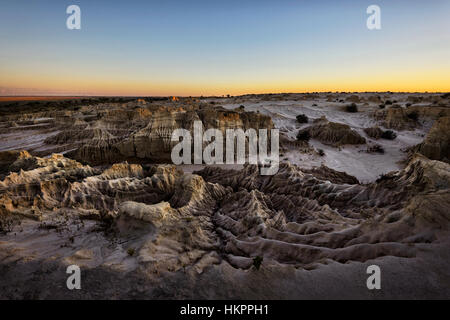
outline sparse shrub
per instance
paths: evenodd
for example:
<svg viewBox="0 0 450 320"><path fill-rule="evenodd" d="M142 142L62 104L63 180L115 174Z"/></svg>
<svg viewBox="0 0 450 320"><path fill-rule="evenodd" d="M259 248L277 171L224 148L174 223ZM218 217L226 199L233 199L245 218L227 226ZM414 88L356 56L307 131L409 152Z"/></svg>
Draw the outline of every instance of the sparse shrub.
<svg viewBox="0 0 450 320"><path fill-rule="evenodd" d="M379 107L380 109L384 109L385 107L385 105L384 104L380 104Z"/></svg>
<svg viewBox="0 0 450 320"><path fill-rule="evenodd" d="M413 111L409 113L408 112L407 117L410 119L414 121L417 121L419 117L419 115L417 111Z"/></svg>
<svg viewBox="0 0 450 320"><path fill-rule="evenodd" d="M309 141L311 137L309 132L307 131L299 131L297 135L297 140L300 141Z"/></svg>
<svg viewBox="0 0 450 320"><path fill-rule="evenodd" d="M58 226L56 224L50 223L41 222L39 226L37 227L40 229L47 230L51 230L58 229Z"/></svg>
<svg viewBox="0 0 450 320"><path fill-rule="evenodd" d="M0 219L0 234L6 234L12 231L13 227L13 221L10 219Z"/></svg>
<svg viewBox="0 0 450 320"><path fill-rule="evenodd" d="M261 265L263 261L263 258L259 256L256 256L253 260L253 265L257 271L258 270L259 270Z"/></svg>
<svg viewBox="0 0 450 320"><path fill-rule="evenodd" d="M127 252L129 256L133 256L135 253L135 249L133 248L128 248Z"/></svg>
<svg viewBox="0 0 450 320"><path fill-rule="evenodd" d="M317 151L320 157L321 155L322 157L325 156L325 153L323 149L318 149Z"/></svg>
<svg viewBox="0 0 450 320"><path fill-rule="evenodd" d="M367 148L367 150L368 153L377 153L384 154L385 150L384 149L381 145L377 144L374 145Z"/></svg>
<svg viewBox="0 0 450 320"><path fill-rule="evenodd" d="M382 132L381 138L389 140L394 140L397 136L397 135L394 131L390 130L389 130Z"/></svg>
<svg viewBox="0 0 450 320"><path fill-rule="evenodd" d="M358 112L358 108L356 104L354 103L351 104L346 106L346 111L349 112L354 113Z"/></svg>
<svg viewBox="0 0 450 320"><path fill-rule="evenodd" d="M301 114L296 117L296 118L299 123L308 123L309 120L307 116L303 114Z"/></svg>

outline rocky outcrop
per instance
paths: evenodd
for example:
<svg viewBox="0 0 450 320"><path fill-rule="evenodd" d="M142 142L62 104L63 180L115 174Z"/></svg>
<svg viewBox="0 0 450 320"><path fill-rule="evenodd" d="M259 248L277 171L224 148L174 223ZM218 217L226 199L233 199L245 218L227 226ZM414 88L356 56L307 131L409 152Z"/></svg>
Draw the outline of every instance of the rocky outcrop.
<svg viewBox="0 0 450 320"><path fill-rule="evenodd" d="M198 102L194 99L182 98L168 101L163 106L160 101L148 102L146 100L123 103L100 103L78 107L74 110L59 110L13 115L8 115L5 123L0 123L0 133L6 133L12 129L35 131L39 129L39 133L42 137L42 146L32 142L35 138L30 136L30 145L29 152L38 156L47 156L53 153L64 153L69 157L86 164L95 165L109 164L127 160L135 162L142 162L149 161L163 163L171 163L170 154L173 146L178 142L171 142L172 132L176 129L186 129L192 131L194 121L202 121L204 131L211 128L218 129L224 134L227 129L273 129L273 124L271 118L262 114L239 109L235 110L228 110L218 106L213 107L205 103Z"/></svg>
<svg viewBox="0 0 450 320"><path fill-rule="evenodd" d="M405 256L414 256L413 243L424 241L434 241L439 235L438 229L443 226L448 227L450 217L445 207L449 200L449 166L440 162L431 162L423 158L415 158L405 170L384 178L380 182L366 186L339 184L324 181L315 177L328 176L328 169L317 169L316 172L308 173L284 164L277 175L272 177L264 177L253 174L253 169L248 167L242 172L215 170L207 168L198 173L207 181L218 182L239 191L227 196L223 207L216 213L215 220L219 227L218 231L226 244L225 248L231 264L241 267L252 262L246 258L258 255L289 263L298 263L305 266L323 259L332 259L343 262L353 259L362 259L373 258L381 253ZM424 210L435 217L435 225L426 214L418 214L419 207L414 204L424 197L431 202L440 198L442 202L432 209L431 204ZM370 217L375 224L359 222ZM432 180L439 171L442 175L437 182Z"/></svg>
<svg viewBox="0 0 450 320"><path fill-rule="evenodd" d="M450 116L450 107L445 105L427 106L419 105L421 106L409 106L405 108L395 105L387 109L380 110L375 113L375 118L382 121L382 125L388 128L399 130L411 130L419 126L424 121L433 121L441 117L446 117Z"/></svg>
<svg viewBox="0 0 450 320"><path fill-rule="evenodd" d="M0 152L0 175L4 175L10 172L11 170L10 166L20 157L24 155L29 155L29 153L25 151L11 150L13 151L6 151Z"/></svg>
<svg viewBox="0 0 450 320"><path fill-rule="evenodd" d="M276 268L290 266L310 270L322 263L358 261L362 262L387 256L412 258L418 251L448 236L450 193L450 165L443 162L430 160L422 156L416 156L403 171L389 173L370 185L362 185L353 177L326 167L304 170L287 163L281 164L278 173L272 176L261 176L257 165L247 165L241 170L230 170L208 167L192 174L185 174L172 165L144 166L121 162L101 171L57 155L45 159L33 157L34 169L20 168L18 173L12 173L0 182L0 231L8 234L15 233L14 243L26 250L30 231L41 249L37 254L41 258L57 257L66 263L82 265L86 268L103 267L129 271L137 268L151 280L167 274L199 275L212 266L226 264L236 269L252 269L256 258ZM26 230L21 230L20 221L31 218L37 221L34 228L29 223ZM12 216L17 220L5 220Z"/></svg>
<svg viewBox="0 0 450 320"><path fill-rule="evenodd" d="M378 95L369 95L371 96L367 97L367 101L369 102L376 103L378 104L382 102L381 97Z"/></svg>
<svg viewBox="0 0 450 320"><path fill-rule="evenodd" d="M413 120L408 117L408 112L406 109L399 106L392 106L392 107L378 111L375 116L378 120L382 120L382 124L387 128L399 130L407 130L407 129L411 130L417 126L417 122Z"/></svg>
<svg viewBox="0 0 450 320"><path fill-rule="evenodd" d="M193 136L193 127L195 121L201 121L203 125L203 130L205 131L211 128L220 130L225 138L226 129L241 129L245 130L252 128L256 130L261 129L265 129L269 130L273 128L272 120L268 117L257 113L253 113L230 111L219 108L202 108L202 109L187 111L177 111L173 112L169 110L155 114L145 128L132 134L131 136L115 146L119 151L120 155L127 157L133 157L141 159L149 159L159 162L171 162L170 153L173 147L177 142L172 142L171 137L173 130L182 128L189 130Z"/></svg>
<svg viewBox="0 0 450 320"><path fill-rule="evenodd" d="M436 120L423 142L414 149L424 155L431 159L435 160L439 160L447 162L450 162L450 117L443 117Z"/></svg>
<svg viewBox="0 0 450 320"><path fill-rule="evenodd" d="M171 240L186 248L165 258L166 264L178 254L195 250L225 250L227 261L238 267L246 267L252 256L259 255L285 263L298 263L305 265L327 258L343 262L350 260L362 261L382 255L413 255L413 248L401 245L376 244L388 235L391 241L401 242L415 235L417 226L412 228L405 220L418 219L413 214L420 209L415 203L424 197L430 201L441 199L435 206L447 203L450 174L450 168L447 164L418 157L414 158L406 169L386 176L376 183L362 187L354 177L323 167L307 171L288 164L282 164L278 173L273 176L260 176L257 166L249 165L238 171L209 167L193 174L184 174L172 166L155 166L144 169L141 165L116 164L102 172L63 157L55 155L49 159L34 158L37 168L8 175L0 184L1 189L0 206L9 214L45 219L49 212L57 213L70 209L82 216L123 220L127 217L150 223L156 228L161 244L149 243L143 245L139 254L143 257L158 256L166 249L162 243ZM393 213L405 221L388 227L384 221ZM445 210L434 208L440 222L446 224L449 218ZM360 222L369 217L376 219L380 225L369 226ZM421 223L433 225L428 216L435 214L429 211ZM363 243L365 249L357 249L350 244ZM174 230L190 229L186 236ZM383 228L401 230L384 233ZM178 262L171 266L176 269L181 267ZM314 230L323 232L315 235ZM429 237L437 237L433 232ZM369 234L373 240L367 241ZM397 210L404 210L402 215Z"/></svg>
<svg viewBox="0 0 450 320"><path fill-rule="evenodd" d="M352 95L348 97L347 97L345 101L355 103L360 103L361 101L360 97L357 95Z"/></svg>
<svg viewBox="0 0 450 320"><path fill-rule="evenodd" d="M377 126L375 127L365 128L364 130L367 135L372 138L376 139L380 139L384 131Z"/></svg>
<svg viewBox="0 0 450 320"><path fill-rule="evenodd" d="M405 109L408 114L414 112L418 115L419 119L437 120L438 119L442 117L450 117L450 106L448 105L435 105L429 106L410 106Z"/></svg>
<svg viewBox="0 0 450 320"><path fill-rule="evenodd" d="M47 143L66 143L71 142L75 149L69 152L68 156L80 161L94 165L112 163L119 161L128 160L136 161L171 162L170 154L173 147L177 142L171 141L172 132L176 129L188 129L193 134L194 121L202 121L204 130L212 128L221 130L225 137L225 130L241 128L245 131L249 128L258 129L262 128L270 130L273 126L271 118L257 113L225 110L219 107L213 108L205 108L197 106L182 107L173 107L162 107L145 109L140 107L130 114L125 110L108 111L101 119L90 125L83 131L78 131L78 128L69 128L56 136L46 140ZM122 116L127 117L129 121L129 130L123 129L123 122L115 126L115 119ZM67 137L73 141L68 141Z"/></svg>
<svg viewBox="0 0 450 320"><path fill-rule="evenodd" d="M299 134L307 132L311 138L317 139L324 144L331 145L336 147L348 144L362 144L366 143L365 138L361 137L357 132L351 129L348 125L339 123L331 122L326 120L322 120L317 122L313 125L299 131Z"/></svg>
<svg viewBox="0 0 450 320"><path fill-rule="evenodd" d="M312 174L315 178L326 181L329 181L335 184L359 184L358 179L344 172L334 170L323 165L321 167L317 167L310 169L302 169L303 172Z"/></svg>

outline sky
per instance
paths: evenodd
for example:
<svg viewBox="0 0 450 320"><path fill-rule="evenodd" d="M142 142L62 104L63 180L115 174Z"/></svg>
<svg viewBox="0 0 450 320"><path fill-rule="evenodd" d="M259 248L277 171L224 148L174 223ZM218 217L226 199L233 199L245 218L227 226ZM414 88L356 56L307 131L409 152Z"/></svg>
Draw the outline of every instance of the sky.
<svg viewBox="0 0 450 320"><path fill-rule="evenodd" d="M450 0L419 0L272 0L229 0L225 1L205 0L162 1L74 0L2 0L0 6L0 95L65 95L196 96L259 93L334 91L412 91L450 92ZM81 30L70 30L66 27L67 7L75 4L81 8ZM368 5L377 4L381 10L381 30L369 30L366 25Z"/></svg>

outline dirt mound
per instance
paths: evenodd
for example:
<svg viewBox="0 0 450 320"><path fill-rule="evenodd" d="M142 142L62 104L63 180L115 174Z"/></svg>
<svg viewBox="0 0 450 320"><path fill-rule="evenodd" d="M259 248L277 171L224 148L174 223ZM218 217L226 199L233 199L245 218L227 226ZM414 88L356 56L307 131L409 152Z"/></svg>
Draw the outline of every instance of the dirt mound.
<svg viewBox="0 0 450 320"><path fill-rule="evenodd" d="M318 140L324 144L331 145L336 147L348 144L362 144L366 143L365 138L361 137L357 132L351 129L348 125L344 124L326 121L322 120L316 124L306 128L299 131L299 134L308 133L310 137Z"/></svg>

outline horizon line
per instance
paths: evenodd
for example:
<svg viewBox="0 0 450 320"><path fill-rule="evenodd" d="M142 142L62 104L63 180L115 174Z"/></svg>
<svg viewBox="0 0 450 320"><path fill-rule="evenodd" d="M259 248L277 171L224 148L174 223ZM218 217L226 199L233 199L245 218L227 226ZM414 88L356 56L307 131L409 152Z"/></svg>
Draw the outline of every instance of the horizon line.
<svg viewBox="0 0 450 320"><path fill-rule="evenodd" d="M294 94L322 94L326 93L331 94L347 94L376 93L409 94L441 94L450 93L450 91L392 91L389 90L385 91L316 91L294 92L277 92L255 93L250 93L235 95L230 94L216 95L147 95L117 95L111 94L101 95L93 94L95 95L85 94L27 94L5 95L0 95L0 98L9 97L72 97L76 98L81 97L128 97L132 98L136 97L181 97L185 98L194 97L216 97L225 98L238 97L252 95L271 95Z"/></svg>

